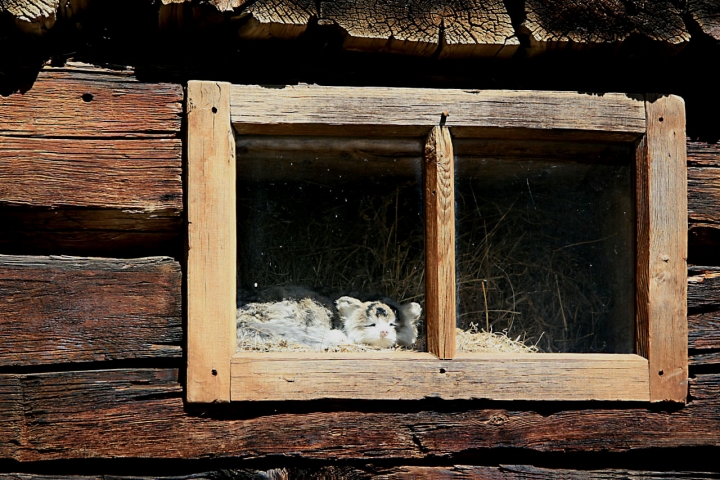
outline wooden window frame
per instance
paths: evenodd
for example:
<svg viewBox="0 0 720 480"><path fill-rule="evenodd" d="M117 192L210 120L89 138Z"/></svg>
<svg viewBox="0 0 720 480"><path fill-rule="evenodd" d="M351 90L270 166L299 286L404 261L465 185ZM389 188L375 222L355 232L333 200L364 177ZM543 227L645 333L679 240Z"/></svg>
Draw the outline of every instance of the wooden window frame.
<svg viewBox="0 0 720 480"><path fill-rule="evenodd" d="M512 91L473 91L394 88L291 86L279 88L193 81L187 85L187 283L188 344L187 401L198 402L332 399L383 399L406 400L427 398L511 400L685 402L687 395L687 197L684 102L677 96L608 94L596 95L566 92ZM426 288L426 319L429 352L299 353L236 352L236 275L235 134L302 135L426 136L426 256L429 273ZM457 138L504 138L626 142L635 148L636 206L635 354L454 354L454 260L446 231L454 225L453 201L442 184L452 180L452 148L449 131Z"/></svg>

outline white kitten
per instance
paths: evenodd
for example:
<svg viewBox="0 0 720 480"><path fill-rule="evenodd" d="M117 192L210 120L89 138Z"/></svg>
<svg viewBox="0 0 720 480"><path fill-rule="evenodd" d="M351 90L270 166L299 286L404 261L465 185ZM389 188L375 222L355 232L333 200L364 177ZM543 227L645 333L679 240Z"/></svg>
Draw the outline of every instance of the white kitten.
<svg viewBox="0 0 720 480"><path fill-rule="evenodd" d="M389 305L394 302L367 301L363 302L353 297L343 296L336 300L336 304L345 333L351 342L367 344L380 348L389 348L396 344L408 347L412 346L417 338L417 328L416 324L422 310L419 304L413 302L403 305Z"/></svg>
<svg viewBox="0 0 720 480"><path fill-rule="evenodd" d="M389 348L397 344L402 346L411 347L417 339L417 322L422 311L420 305L414 302L400 305L390 300L364 302L354 297L344 296L337 299L335 303L342 329L333 329L331 305L326 306L321 303L322 297L313 294L314 298L305 297L298 300L286 299L279 301L254 302L245 304L238 309L237 320L237 338L240 349L269 340L283 340L321 350L352 343L368 345L378 348ZM304 296L309 292L302 291Z"/></svg>

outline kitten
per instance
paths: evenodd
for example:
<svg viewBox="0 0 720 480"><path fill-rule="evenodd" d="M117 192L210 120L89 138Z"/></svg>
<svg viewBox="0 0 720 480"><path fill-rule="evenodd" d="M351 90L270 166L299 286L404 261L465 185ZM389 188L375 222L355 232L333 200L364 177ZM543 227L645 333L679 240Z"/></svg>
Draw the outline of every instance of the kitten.
<svg viewBox="0 0 720 480"><path fill-rule="evenodd" d="M414 302L403 305L390 305L395 302L367 301L363 302L356 298L344 295L335 301L345 333L351 342L366 344L380 348L389 348L397 344L402 346L411 347L417 339L417 321L421 313L421 306Z"/></svg>
<svg viewBox="0 0 720 480"><path fill-rule="evenodd" d="M325 298L300 287L289 287L285 289L273 289L259 297L266 301L246 303L238 309L237 322L238 346L243 346L270 340L283 340L322 350L344 344L356 343L381 348L390 348L396 344L410 348L417 340L417 323L422 311L420 305L414 302L402 305L388 299L365 301L349 296L337 298L334 305ZM299 299L286 298L296 295L303 297ZM337 312L331 311L334 306Z"/></svg>

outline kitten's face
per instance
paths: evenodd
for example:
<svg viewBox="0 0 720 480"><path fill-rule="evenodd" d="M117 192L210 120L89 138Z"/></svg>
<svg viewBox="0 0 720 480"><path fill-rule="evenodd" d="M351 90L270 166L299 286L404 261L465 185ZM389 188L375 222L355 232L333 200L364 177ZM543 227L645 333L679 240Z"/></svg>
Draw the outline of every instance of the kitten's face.
<svg viewBox="0 0 720 480"><path fill-rule="evenodd" d="M369 345L380 348L390 348L397 342L397 321L395 313L392 308L381 302L363 302L351 297L341 297L336 302L341 319L344 325L344 330L350 341Z"/></svg>

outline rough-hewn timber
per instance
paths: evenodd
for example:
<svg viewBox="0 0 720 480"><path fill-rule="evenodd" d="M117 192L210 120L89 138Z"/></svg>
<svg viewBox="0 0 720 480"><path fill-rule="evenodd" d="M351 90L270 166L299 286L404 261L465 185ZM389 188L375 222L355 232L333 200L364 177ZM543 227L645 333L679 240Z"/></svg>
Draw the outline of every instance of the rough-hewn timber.
<svg viewBox="0 0 720 480"><path fill-rule="evenodd" d="M691 17L700 27L704 33L716 40L720 40L720 3L714 0L689 0L687 3L687 9Z"/></svg>
<svg viewBox="0 0 720 480"><path fill-rule="evenodd" d="M320 1L320 22L336 24L347 33L343 46L351 50L374 51L385 51L424 56L433 55L442 43L440 55L449 57L466 55L510 57L519 45L508 14L502 1L494 0L482 2L475 0L446 0L431 2L416 0L404 0L392 2L378 2L370 0Z"/></svg>
<svg viewBox="0 0 720 480"><path fill-rule="evenodd" d="M449 464L445 466L379 466L369 463L361 466L341 465L311 466L295 466L265 470L243 469L225 469L184 475L162 476L163 480L206 480L231 478L235 480L287 480L305 478L320 478L324 480L356 480L378 478L385 480L419 479L426 478L442 480L449 479L522 480L585 480L589 478L600 480L620 480L717 479L717 474L710 472L680 471L663 472L658 469L654 471L619 469L610 469L576 470L560 468L548 468L526 465L479 466L458 464ZM54 475L16 473L3 475L8 480L113 480L120 477L102 475L94 476ZM156 476L140 476L132 475L132 480L147 480L159 478ZM278 460L267 462L271 464L282 465L285 461Z"/></svg>
<svg viewBox="0 0 720 480"><path fill-rule="evenodd" d="M131 210L114 210L98 208L44 208L4 207L0 209L0 251L5 254L34 255L63 255L130 258L164 255L180 256L183 248L182 232L183 220L178 214L177 210L146 212Z"/></svg>
<svg viewBox="0 0 720 480"><path fill-rule="evenodd" d="M633 34L670 45L678 45L688 42L690 36L681 16L682 12L670 1L649 2L637 0L626 1L618 0L596 0L579 2L570 0L557 1L541 0L526 0L525 5L525 19L520 29L529 36L532 46L538 49L562 46L579 46L583 44L597 44L620 43Z"/></svg>
<svg viewBox="0 0 720 480"><path fill-rule="evenodd" d="M113 360L118 359L181 356L182 324L181 276L180 265L171 259L162 257L130 260L76 258L72 257L24 257L0 255L0 366L19 366Z"/></svg>
<svg viewBox="0 0 720 480"><path fill-rule="evenodd" d="M209 457L266 458L279 455L301 456L307 459L364 460L439 457L475 449L511 446L541 452L619 452L642 448L668 448L684 446L719 446L720 375L702 375L694 379L690 387L691 403L678 410L588 406L584 409L563 409L562 404L551 404L541 413L518 406L510 409L499 404L480 405L471 401L446 410L424 403L404 403L400 414L396 402L388 412L382 404L366 405L367 411L358 411L357 406L346 411L299 411L294 403L274 404L267 408L234 407L230 405L184 410L177 369L123 369L113 370L0 376L0 385L10 385L12 394L1 405L0 417L24 417L21 437L17 438L17 423L0 423L0 438L11 438L9 442L0 444L0 457L31 461L71 458L192 458Z"/></svg>
<svg viewBox="0 0 720 480"><path fill-rule="evenodd" d="M170 210L182 211L182 184L181 179L182 143L179 138L154 139L150 142L136 139L122 140L101 138L73 141L63 138L0 137L0 205L24 205L55 208L67 206L124 209L134 209L143 211ZM104 134L100 129L95 136L100 137ZM45 103L52 103L51 96Z"/></svg>
<svg viewBox="0 0 720 480"><path fill-rule="evenodd" d="M720 229L720 143L711 143L687 141L688 169L688 184L689 218L691 222L710 224L717 224Z"/></svg>
<svg viewBox="0 0 720 480"><path fill-rule="evenodd" d="M42 70L29 90L0 98L0 221L3 227L0 237L1 253L34 254L66 254L114 256L177 254L181 247L181 216L183 208L181 119L183 95L181 85L140 83L127 71L111 71L84 66Z"/></svg>
<svg viewBox="0 0 720 480"><path fill-rule="evenodd" d="M305 32L312 18L318 18L315 0L297 0L290 2L283 0L260 0L246 7L240 15L244 22L238 31L239 36L244 39L259 40L278 38L287 40L296 38Z"/></svg>
<svg viewBox="0 0 720 480"><path fill-rule="evenodd" d="M76 69L48 69L40 72L32 88L23 93L18 93L0 98L0 113L4 121L0 125L0 136L17 136L81 138L133 138L176 137L180 129L183 93L181 85L164 83L140 83L128 72L115 73Z"/></svg>

